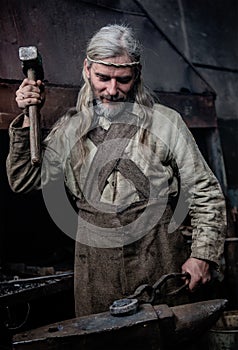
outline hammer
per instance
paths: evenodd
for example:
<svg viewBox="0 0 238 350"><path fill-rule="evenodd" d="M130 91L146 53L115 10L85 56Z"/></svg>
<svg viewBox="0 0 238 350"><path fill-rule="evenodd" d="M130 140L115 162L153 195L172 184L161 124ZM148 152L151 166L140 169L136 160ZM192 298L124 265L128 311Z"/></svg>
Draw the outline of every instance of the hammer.
<svg viewBox="0 0 238 350"><path fill-rule="evenodd" d="M22 63L23 73L31 80L43 80L44 76L41 57L36 47L34 46L30 46L26 47L19 47L19 57ZM40 149L40 127L39 120L38 109L37 105L30 105L29 108L30 137L30 141L31 161L32 165L38 166L40 163L41 150Z"/></svg>

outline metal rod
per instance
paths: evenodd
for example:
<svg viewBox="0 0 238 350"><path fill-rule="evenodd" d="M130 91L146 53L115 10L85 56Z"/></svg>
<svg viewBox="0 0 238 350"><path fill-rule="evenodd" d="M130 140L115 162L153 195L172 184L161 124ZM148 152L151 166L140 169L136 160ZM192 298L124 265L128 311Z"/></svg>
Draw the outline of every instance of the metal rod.
<svg viewBox="0 0 238 350"><path fill-rule="evenodd" d="M56 278L56 279L59 278L71 276L75 275L74 274L74 272L66 272L68 273L64 273L58 274L50 275L38 277L25 278L21 279L17 279L6 281L4 281L0 282L0 287L3 285L15 284L19 284L29 282L36 282L43 281Z"/></svg>

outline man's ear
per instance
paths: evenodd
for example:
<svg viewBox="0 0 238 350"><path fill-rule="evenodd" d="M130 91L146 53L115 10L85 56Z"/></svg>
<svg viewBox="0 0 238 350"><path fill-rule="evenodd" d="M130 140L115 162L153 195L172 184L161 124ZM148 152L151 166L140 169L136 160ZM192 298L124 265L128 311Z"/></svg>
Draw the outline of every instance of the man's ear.
<svg viewBox="0 0 238 350"><path fill-rule="evenodd" d="M90 67L89 67L87 59L85 59L84 62L84 70L86 75L89 80L90 78Z"/></svg>

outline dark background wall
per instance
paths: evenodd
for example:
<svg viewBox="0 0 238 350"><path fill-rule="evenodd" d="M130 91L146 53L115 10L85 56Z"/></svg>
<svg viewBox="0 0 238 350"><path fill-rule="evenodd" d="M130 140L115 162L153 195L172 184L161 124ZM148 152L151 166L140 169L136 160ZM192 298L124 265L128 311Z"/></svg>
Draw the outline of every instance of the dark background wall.
<svg viewBox="0 0 238 350"><path fill-rule="evenodd" d="M24 77L18 55L19 46L36 45L42 55L45 75L47 100L42 110L42 126L48 128L62 115L67 108L74 105L78 90L82 82L81 74L87 40L101 27L109 23L124 23L133 27L144 48L142 60L144 81L157 93L162 102L177 109L181 113L194 135L202 152L219 179L227 199L229 224L228 237L225 246L225 254L227 267L225 271L225 295L230 301L230 308L238 308L238 268L237 264L238 248L238 215L234 214L238 205L238 78L238 0L201 0L197 1L185 0L84 0L1 0L0 21L0 278L7 267L27 265L45 267L63 265L69 268L73 267L74 249L74 242L58 229L49 216L40 192L25 194L14 194L10 189L7 181L5 163L9 147L8 128L11 121L19 112L15 102L15 92ZM27 326L31 328L40 322L44 324L56 318L61 319L73 312L73 294L65 298L72 301L66 304L61 296L33 305L32 319ZM1 315L0 320L0 349L1 345ZM62 303L68 309L59 308Z"/></svg>
<svg viewBox="0 0 238 350"><path fill-rule="evenodd" d="M7 130L9 123L18 111L14 99L15 91L23 77L18 55L19 46L36 45L42 55L46 80L49 91L47 103L43 110L43 116L49 114L52 122L62 114L64 108L74 104L78 88L81 84L81 73L87 39L100 27L109 23L125 23L133 27L144 48L142 62L145 83L158 93L171 93L172 97L180 94L189 98L193 96L214 96L216 116L212 113L205 124L199 123L193 131L201 145L211 130L211 125L217 127L221 143L227 181L226 188L229 199L233 208L238 206L238 141L237 137L238 127L238 101L236 97L238 89L238 2L234 0L201 0L197 1L181 0L136 0L90 0L86 1L70 0L2 0L0 16L0 96L1 162L1 221L2 259L18 260L23 257L31 259L37 250L40 257L51 255L62 246L64 239L55 229L50 219L39 220L39 215L45 217L46 210L40 197L35 194L24 196L12 194L7 183L5 171L5 160L8 149L8 141ZM192 116L189 103L183 110L185 115ZM21 241L29 243L18 250ZM55 234L59 240L49 241Z"/></svg>

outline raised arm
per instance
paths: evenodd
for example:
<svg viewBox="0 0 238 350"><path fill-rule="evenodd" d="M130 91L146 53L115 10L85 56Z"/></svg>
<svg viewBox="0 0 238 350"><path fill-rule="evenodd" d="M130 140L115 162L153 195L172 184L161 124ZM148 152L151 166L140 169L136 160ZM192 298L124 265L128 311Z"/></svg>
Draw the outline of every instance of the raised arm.
<svg viewBox="0 0 238 350"><path fill-rule="evenodd" d="M43 84L39 79L37 82L25 78L16 93L16 101L18 106L22 111L21 115L14 119L9 128L10 143L6 166L7 166L7 174L10 187L15 192L27 192L33 189L36 189L40 187L40 167L33 167L31 163L29 126L28 107L33 104L37 104L39 109L43 106L45 98Z"/></svg>

